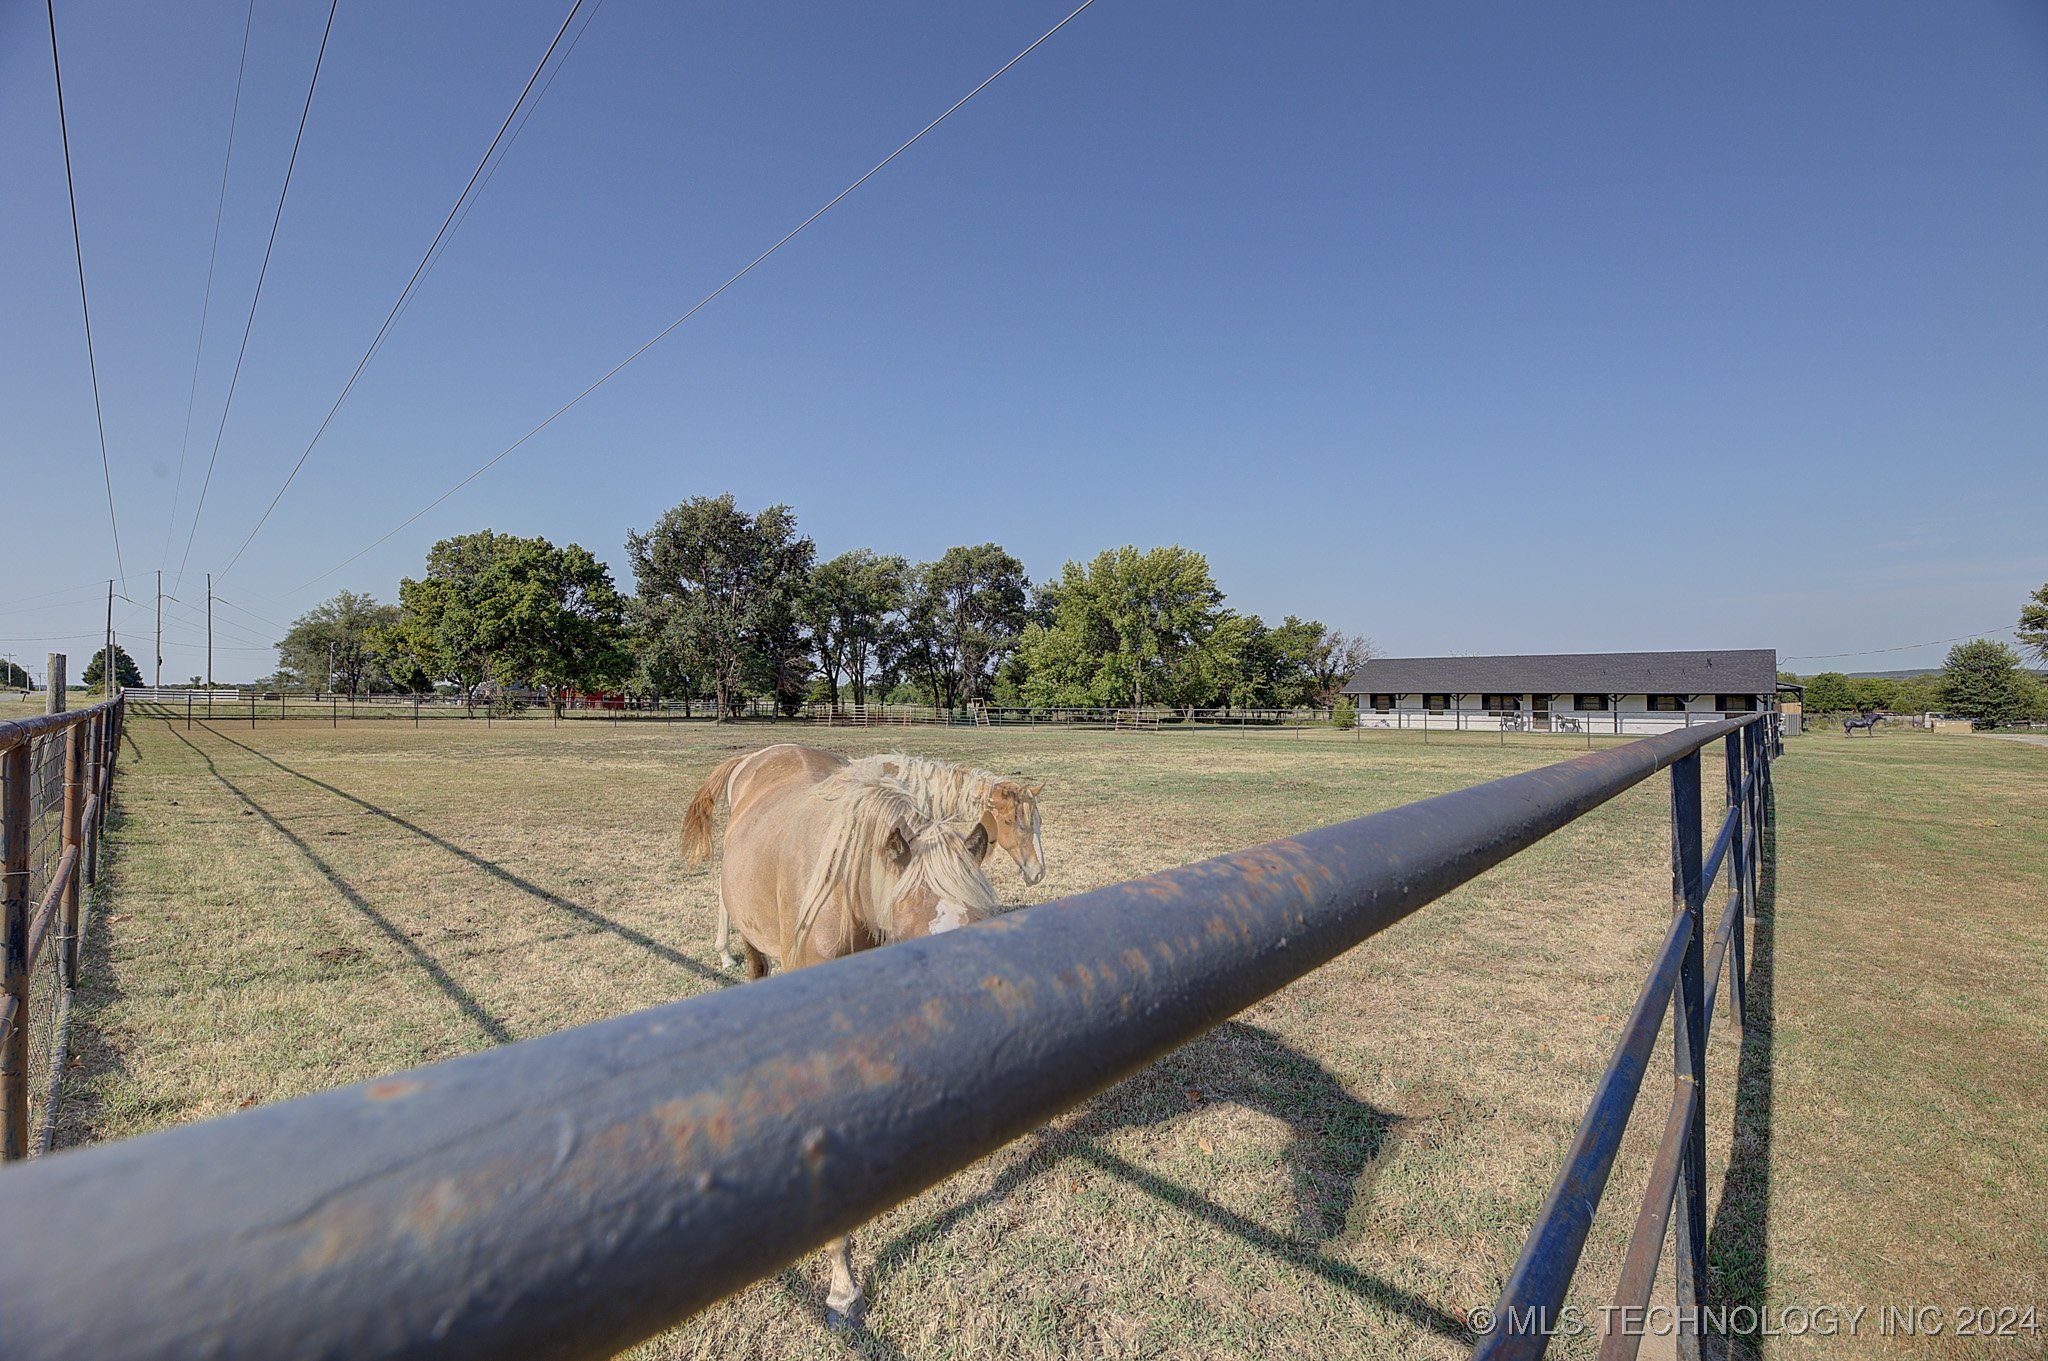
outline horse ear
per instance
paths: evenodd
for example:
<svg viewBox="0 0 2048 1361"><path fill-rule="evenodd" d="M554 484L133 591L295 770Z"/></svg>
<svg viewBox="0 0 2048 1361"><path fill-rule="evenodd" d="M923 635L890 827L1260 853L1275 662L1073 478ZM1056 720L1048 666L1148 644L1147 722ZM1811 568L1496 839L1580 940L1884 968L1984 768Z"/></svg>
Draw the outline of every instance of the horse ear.
<svg viewBox="0 0 2048 1361"><path fill-rule="evenodd" d="M1042 781L1025 787L1025 792L1035 800L1044 786L1044 782Z"/></svg>
<svg viewBox="0 0 2048 1361"><path fill-rule="evenodd" d="M892 862L899 868L907 865L911 857L911 841L903 826L899 824L891 829L886 845L886 850Z"/></svg>
<svg viewBox="0 0 2048 1361"><path fill-rule="evenodd" d="M978 860L987 855L989 836L985 823L977 822L965 840L966 849L971 856Z"/></svg>

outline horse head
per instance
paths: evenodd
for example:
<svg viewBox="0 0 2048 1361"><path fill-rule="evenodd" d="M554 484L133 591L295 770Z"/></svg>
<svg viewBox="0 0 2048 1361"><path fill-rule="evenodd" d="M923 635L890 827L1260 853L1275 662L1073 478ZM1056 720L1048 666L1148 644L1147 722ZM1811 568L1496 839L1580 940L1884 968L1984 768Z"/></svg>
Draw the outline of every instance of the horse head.
<svg viewBox="0 0 2048 1361"><path fill-rule="evenodd" d="M941 820L922 813L907 801L889 811L891 824L878 853L890 882L885 903L885 920L873 923L892 939L904 939L941 933L986 918L1000 910L996 895L979 863L988 850L988 830L979 822L963 837Z"/></svg>
<svg viewBox="0 0 2048 1361"><path fill-rule="evenodd" d="M983 827L992 831L994 842L1014 858L1026 885L1038 884L1045 874L1041 831L1036 797L1043 784L1027 786L1015 781L1003 780L989 789L985 805Z"/></svg>

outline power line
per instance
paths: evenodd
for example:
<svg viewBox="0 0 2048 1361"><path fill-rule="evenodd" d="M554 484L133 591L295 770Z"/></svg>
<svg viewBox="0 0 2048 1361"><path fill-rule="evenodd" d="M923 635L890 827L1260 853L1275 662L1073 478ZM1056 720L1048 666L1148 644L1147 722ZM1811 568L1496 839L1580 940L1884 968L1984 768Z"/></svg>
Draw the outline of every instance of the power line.
<svg viewBox="0 0 2048 1361"><path fill-rule="evenodd" d="M1095 0L1085 0L1074 10L997 69L875 165L635 350L532 428L388 532L296 589L303 591L348 566L410 526L529 441L754 270L822 216L844 200L1091 6Z"/></svg>
<svg viewBox="0 0 2048 1361"><path fill-rule="evenodd" d="M212 599L216 605L224 605L271 627L288 630L289 626L280 624L275 621L248 609L215 593Z"/></svg>
<svg viewBox="0 0 2048 1361"><path fill-rule="evenodd" d="M125 565L121 550L96 362L85 276L71 157L68 142L68 122L65 113L53 0L46 0L54 79L58 109L80 295L107 504L119 578L125 587Z"/></svg>
<svg viewBox="0 0 2048 1361"><path fill-rule="evenodd" d="M576 0L457 198L365 352L309 442L255 524L216 576L224 579L285 494L387 336L396 318L416 287L498 147L585 1Z"/></svg>
<svg viewBox="0 0 2048 1361"><path fill-rule="evenodd" d="M603 0L596 0L564 51L520 116L504 146L504 152L493 162L460 212L449 232L451 238L460 231L502 167L540 104L544 100L602 7ZM445 255L448 245L445 241L438 251L434 252L421 278L422 286ZM419 295L419 289L415 288L413 296L405 300L398 317L401 322Z"/></svg>
<svg viewBox="0 0 2048 1361"><path fill-rule="evenodd" d="M1987 629L1943 639L1904 645L1835 654L1806 654L1782 658L1781 661L1804 660L1826 660L1874 655L1910 650L1977 639L2013 631L2012 625Z"/></svg>
<svg viewBox="0 0 2048 1361"><path fill-rule="evenodd" d="M331 0L330 8L281 190L227 393L185 549L173 587L182 583L182 573L187 564L234 396L279 227L327 46L339 0Z"/></svg>
<svg viewBox="0 0 2048 1361"><path fill-rule="evenodd" d="M253 19L254 0L249 0L231 112L231 121L219 191L199 327L173 500L166 525L166 537L161 559L166 561L173 540L178 503L181 498L183 473L186 465L200 369L207 329L227 189L239 117L239 104Z"/></svg>
<svg viewBox="0 0 2048 1361"><path fill-rule="evenodd" d="M10 604L8 608L0 610L0 615L10 615L45 612L63 609L73 609L87 603L96 603L103 595L99 587L85 588L86 594L78 594L80 588L72 588L67 591L51 592L47 595L65 595L68 599L49 601L41 604L25 605Z"/></svg>
<svg viewBox="0 0 2048 1361"><path fill-rule="evenodd" d="M256 629L225 619L216 619L212 625L217 631L234 630L230 637L239 641L272 645ZM171 619L188 627L203 629L208 625L199 609L183 602L176 602L183 614L170 614Z"/></svg>

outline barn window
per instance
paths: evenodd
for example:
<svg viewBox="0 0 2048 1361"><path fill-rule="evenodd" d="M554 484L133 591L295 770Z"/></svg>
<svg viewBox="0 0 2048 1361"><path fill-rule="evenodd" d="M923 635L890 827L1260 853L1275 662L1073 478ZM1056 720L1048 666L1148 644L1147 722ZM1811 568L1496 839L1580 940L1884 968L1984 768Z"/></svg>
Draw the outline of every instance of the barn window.
<svg viewBox="0 0 2048 1361"><path fill-rule="evenodd" d="M1425 694L1423 697L1425 710L1432 713L1443 713L1449 711L1449 696L1445 694Z"/></svg>
<svg viewBox="0 0 2048 1361"><path fill-rule="evenodd" d="M1371 706L1374 711L1382 713L1393 712L1395 705L1395 696L1391 694L1372 694L1371 699Z"/></svg>
<svg viewBox="0 0 2048 1361"><path fill-rule="evenodd" d="M1721 712L1754 712L1756 708L1756 697L1751 695L1724 695L1716 695L1716 709Z"/></svg>
<svg viewBox="0 0 2048 1361"><path fill-rule="evenodd" d="M1520 707L1520 696L1505 694L1485 694L1483 698L1483 707L1487 712L1498 714L1518 711Z"/></svg>
<svg viewBox="0 0 2048 1361"><path fill-rule="evenodd" d="M1685 697L1680 695L1648 695L1647 699L1649 712L1671 712L1676 713L1685 711Z"/></svg>
<svg viewBox="0 0 2048 1361"><path fill-rule="evenodd" d="M1607 695L1602 694L1576 694L1574 698L1574 710L1582 712L1595 712L1606 711L1609 706Z"/></svg>

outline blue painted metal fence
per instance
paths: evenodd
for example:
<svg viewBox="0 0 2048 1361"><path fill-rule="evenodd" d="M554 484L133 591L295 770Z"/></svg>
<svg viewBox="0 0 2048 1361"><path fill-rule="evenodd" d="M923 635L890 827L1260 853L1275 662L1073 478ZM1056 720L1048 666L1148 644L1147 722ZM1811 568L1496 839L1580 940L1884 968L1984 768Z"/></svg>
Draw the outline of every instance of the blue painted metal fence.
<svg viewBox="0 0 2048 1361"><path fill-rule="evenodd" d="M36 1227L0 1236L0 1317L13 1361L205 1356L487 1357L608 1356L769 1273L1048 1120L1665 768L1673 772L1675 922L1618 1053L1501 1304L1555 1310L1563 1297L1668 998L1681 1014L1677 1101L1637 1238L1651 1265L1679 1182L1685 1280L1701 1288L1703 1150L1697 1108L1712 978L1730 950L1741 990L1740 905L1752 901L1768 765L1762 716L1652 738L840 962L237 1115L31 1162L0 1173L0 1223ZM1725 741L1738 802L1703 862L1698 821L1700 748ZM1708 885L1729 865L1740 885L1705 957L1701 917ZM1507 1330L1483 1340L1486 1356L1539 1354L1543 1333Z"/></svg>
<svg viewBox="0 0 2048 1361"><path fill-rule="evenodd" d="M1746 932L1755 915L1771 801L1771 758L1783 748L1775 727L1755 719L1723 736L1727 807L1710 850L1703 854L1700 758L1697 748L1671 764L1673 922L1556 1181L1492 1314L1493 1328L1475 1351L1475 1361L1520 1361L1541 1356L1565 1320L1565 1299L1668 1007L1674 1022L1674 1094L1611 1311L1599 1317L1603 1361L1627 1361L1637 1354L1644 1331L1628 1322L1642 1319L1677 1202L1675 1339L1684 1361L1698 1361L1700 1309L1709 1303L1706 1278L1707 1208L1705 1100L1707 1040L1724 963L1730 984L1728 1015L1739 1031L1744 1021L1747 974ZM1725 871L1728 896L1710 938L1704 928L1710 893Z"/></svg>

